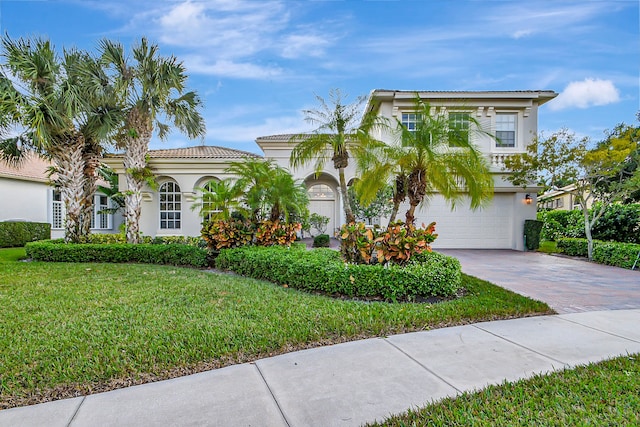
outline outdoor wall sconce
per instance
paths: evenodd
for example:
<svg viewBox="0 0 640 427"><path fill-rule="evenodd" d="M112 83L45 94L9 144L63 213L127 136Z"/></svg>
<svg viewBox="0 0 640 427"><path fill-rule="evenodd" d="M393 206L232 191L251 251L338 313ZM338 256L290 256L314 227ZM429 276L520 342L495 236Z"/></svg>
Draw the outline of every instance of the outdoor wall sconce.
<svg viewBox="0 0 640 427"><path fill-rule="evenodd" d="M533 199L532 198L529 193L525 195L524 203L528 205L532 204Z"/></svg>

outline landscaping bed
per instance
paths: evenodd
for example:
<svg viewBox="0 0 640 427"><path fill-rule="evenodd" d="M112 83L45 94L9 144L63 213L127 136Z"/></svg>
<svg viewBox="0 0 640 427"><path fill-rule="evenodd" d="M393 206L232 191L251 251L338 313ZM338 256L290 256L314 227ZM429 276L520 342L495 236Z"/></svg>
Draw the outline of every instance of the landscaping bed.
<svg viewBox="0 0 640 427"><path fill-rule="evenodd" d="M328 249L317 249L310 251L281 247L247 247L222 250L215 261L216 268L233 271L241 275L265 280L301 290L354 297L380 299L388 301L411 301L417 298L436 297L451 297L461 289L461 273L460 264L457 259L434 252L425 252L416 255L406 266L374 264L352 264L343 262L338 252Z"/></svg>
<svg viewBox="0 0 640 427"><path fill-rule="evenodd" d="M609 242L594 240L593 245L593 261L602 264L610 265L628 269L632 268L640 252L640 244ZM567 255L577 257L587 257L587 240L578 238L561 238L557 240L557 248ZM636 268L640 268L640 260L636 266Z"/></svg>

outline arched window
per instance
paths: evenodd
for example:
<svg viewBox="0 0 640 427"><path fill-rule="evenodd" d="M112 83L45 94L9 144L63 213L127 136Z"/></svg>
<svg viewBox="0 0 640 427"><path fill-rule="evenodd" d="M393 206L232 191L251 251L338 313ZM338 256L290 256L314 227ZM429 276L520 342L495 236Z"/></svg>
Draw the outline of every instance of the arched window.
<svg viewBox="0 0 640 427"><path fill-rule="evenodd" d="M203 193L202 202L202 213L203 219L210 221L213 216L217 213L220 212L219 208L215 205L213 200L214 194L210 194L215 192L215 184L219 182L216 180L209 180L202 188L209 193Z"/></svg>
<svg viewBox="0 0 640 427"><path fill-rule="evenodd" d="M179 185L171 180L161 185L159 191L160 229L181 229L181 193Z"/></svg>
<svg viewBox="0 0 640 427"><path fill-rule="evenodd" d="M334 200L334 193L332 189L328 185L324 184L316 184L309 188L308 195L310 199L321 199Z"/></svg>

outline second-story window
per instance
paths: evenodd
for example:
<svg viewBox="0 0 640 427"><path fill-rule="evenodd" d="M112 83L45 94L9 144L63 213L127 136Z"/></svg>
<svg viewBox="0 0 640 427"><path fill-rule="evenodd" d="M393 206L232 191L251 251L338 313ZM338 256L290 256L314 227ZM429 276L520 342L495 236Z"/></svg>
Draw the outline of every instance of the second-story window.
<svg viewBox="0 0 640 427"><path fill-rule="evenodd" d="M161 185L159 190L160 218L160 229L181 229L181 194L179 185L171 180Z"/></svg>
<svg viewBox="0 0 640 427"><path fill-rule="evenodd" d="M417 123L418 123L420 119L420 115L415 113L403 113L402 112L401 123L407 130L411 132L415 132L417 127Z"/></svg>
<svg viewBox="0 0 640 427"><path fill-rule="evenodd" d="M452 147L461 146L469 142L470 114L462 112L451 112L449 115L449 145Z"/></svg>
<svg viewBox="0 0 640 427"><path fill-rule="evenodd" d="M496 116L496 147L516 147L516 114L510 113L498 113Z"/></svg>

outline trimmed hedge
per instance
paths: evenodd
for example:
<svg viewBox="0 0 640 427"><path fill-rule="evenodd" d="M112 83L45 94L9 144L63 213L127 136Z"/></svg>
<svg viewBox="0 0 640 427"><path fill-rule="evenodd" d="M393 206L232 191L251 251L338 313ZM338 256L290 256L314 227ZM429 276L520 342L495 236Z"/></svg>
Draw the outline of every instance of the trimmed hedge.
<svg viewBox="0 0 640 427"><path fill-rule="evenodd" d="M598 263L631 269L640 251L640 244L609 242L594 240L593 261ZM586 239L572 238L565 238L557 240L557 248L562 250L566 255L574 256L587 257L588 252Z"/></svg>
<svg viewBox="0 0 640 427"><path fill-rule="evenodd" d="M539 248L541 231L544 223L542 221L534 220L525 220L524 227L524 235L526 238L526 248L529 250L536 250Z"/></svg>
<svg viewBox="0 0 640 427"><path fill-rule="evenodd" d="M125 243L103 244L77 244L65 243L61 239L27 243L25 247L27 256L37 261L60 262L105 262L118 263L131 262L183 266L204 267L208 266L208 255L206 249L184 244L138 244L134 245Z"/></svg>
<svg viewBox="0 0 640 427"><path fill-rule="evenodd" d="M0 247L21 247L30 242L40 240L51 239L51 224L47 223L12 221L8 221L6 222L0 222Z"/></svg>
<svg viewBox="0 0 640 427"><path fill-rule="evenodd" d="M233 271L239 274L307 291L342 295L353 297L380 298L389 301L412 300L417 297L440 296L453 296L460 287L461 281L460 263L457 259L436 253L423 253L405 267L395 266L345 264L337 251L321 248L311 251L278 247L243 247L222 250L215 261L215 266L220 269Z"/></svg>
<svg viewBox="0 0 640 427"><path fill-rule="evenodd" d="M322 247L326 248L330 246L330 236L326 234L321 234L319 235L314 237L313 243L313 247L316 248L322 248Z"/></svg>

